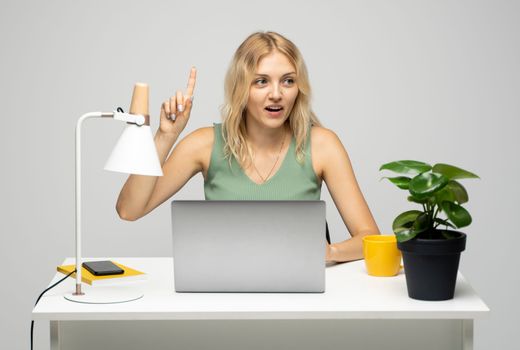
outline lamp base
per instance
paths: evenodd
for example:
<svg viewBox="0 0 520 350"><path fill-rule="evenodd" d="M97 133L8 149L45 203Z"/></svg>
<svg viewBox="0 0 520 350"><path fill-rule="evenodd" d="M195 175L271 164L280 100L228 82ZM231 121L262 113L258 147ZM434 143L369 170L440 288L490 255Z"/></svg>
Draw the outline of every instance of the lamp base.
<svg viewBox="0 0 520 350"><path fill-rule="evenodd" d="M124 303L134 301L140 299L144 296L143 292L129 286L107 286L99 287L97 286L85 289L83 295L76 295L73 293L68 293L63 297L68 301L87 304L109 304Z"/></svg>

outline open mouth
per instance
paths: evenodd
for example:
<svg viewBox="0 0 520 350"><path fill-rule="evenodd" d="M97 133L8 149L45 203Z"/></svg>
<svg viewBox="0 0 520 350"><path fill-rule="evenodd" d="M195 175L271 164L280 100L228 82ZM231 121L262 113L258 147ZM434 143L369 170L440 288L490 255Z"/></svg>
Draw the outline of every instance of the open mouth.
<svg viewBox="0 0 520 350"><path fill-rule="evenodd" d="M279 112L284 108L281 106L267 106L265 109L270 112Z"/></svg>

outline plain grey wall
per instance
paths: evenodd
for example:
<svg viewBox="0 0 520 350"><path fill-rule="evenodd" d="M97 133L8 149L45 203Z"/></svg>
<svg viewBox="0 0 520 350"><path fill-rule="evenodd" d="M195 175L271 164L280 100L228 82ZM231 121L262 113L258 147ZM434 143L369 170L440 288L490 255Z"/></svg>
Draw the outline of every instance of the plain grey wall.
<svg viewBox="0 0 520 350"><path fill-rule="evenodd" d="M515 325L520 309L517 299L519 280L517 254L520 241L515 220L519 210L518 162L520 95L520 6L518 1L275 1L82 1L27 1L3 1L0 13L0 97L3 123L1 129L1 244L2 274L0 330L2 348L19 349L28 347L30 315L35 299L46 286L65 257L74 255L74 126L81 113L98 110L109 111L120 105L128 110L133 84L141 80L151 85L152 128L157 129L160 102L185 85L190 65L196 65L199 72L193 113L185 133L219 120L218 108L222 102L224 73L235 49L245 37L255 30L276 30L297 43L307 63L314 93L313 106L323 123L339 135L349 153L361 187L382 232L390 234L393 217L409 207L402 192L380 179L379 165L396 159L413 159L454 164L478 173L482 179L463 181L471 195L467 207L475 219L471 226L463 230L469 234L467 248L461 259L461 271L492 310L489 318L476 321L474 349L510 348L517 342ZM102 171L105 160L123 128L118 122L91 119L84 126L84 256L171 256L170 220L168 203L136 223L121 222L113 207L125 176ZM347 239L347 232L324 186L322 198L326 200L333 241ZM175 196L183 199L204 198L200 174ZM48 349L48 324L36 322L36 349Z"/></svg>

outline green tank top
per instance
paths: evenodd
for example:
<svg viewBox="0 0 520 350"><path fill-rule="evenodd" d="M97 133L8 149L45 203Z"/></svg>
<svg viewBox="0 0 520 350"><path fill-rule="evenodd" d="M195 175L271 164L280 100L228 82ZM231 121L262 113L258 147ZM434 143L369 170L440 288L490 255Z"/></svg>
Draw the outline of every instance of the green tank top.
<svg viewBox="0 0 520 350"><path fill-rule="evenodd" d="M281 166L276 173L263 184L256 184L244 173L235 157L231 159L231 168L228 161L224 156L224 141L221 133L222 123L214 123L214 142L207 177L204 183L205 200L319 200L321 193L321 183L318 179L312 167L310 141L310 131L308 135L305 152L305 161L301 164L297 162L295 150L295 138L291 137L291 143Z"/></svg>

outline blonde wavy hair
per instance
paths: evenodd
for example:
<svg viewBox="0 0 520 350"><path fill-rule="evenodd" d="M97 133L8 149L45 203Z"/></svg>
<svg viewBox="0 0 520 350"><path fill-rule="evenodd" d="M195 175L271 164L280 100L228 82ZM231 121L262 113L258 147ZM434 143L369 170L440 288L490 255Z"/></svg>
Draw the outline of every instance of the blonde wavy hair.
<svg viewBox="0 0 520 350"><path fill-rule="evenodd" d="M296 71L296 80L298 87L298 94L288 119L292 134L295 138L296 148L295 152L298 163L303 164L305 157L306 137L312 125L322 126L310 106L311 90L307 70L301 54L297 47L288 39L277 33L270 32L257 32L250 35L237 49L228 69L225 79L225 100L221 110L223 122L222 127L222 136L225 142L224 153L230 164L232 154L239 162L241 167L245 168L251 160L246 137L245 113L249 95L250 86L253 81L258 64L261 59L275 50L285 55L294 66Z"/></svg>

